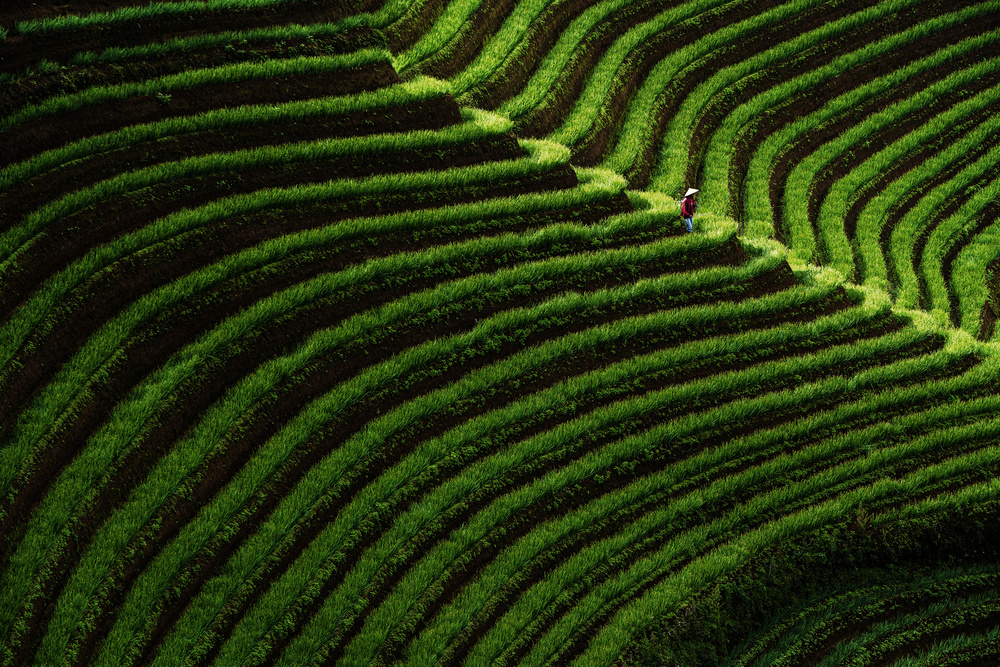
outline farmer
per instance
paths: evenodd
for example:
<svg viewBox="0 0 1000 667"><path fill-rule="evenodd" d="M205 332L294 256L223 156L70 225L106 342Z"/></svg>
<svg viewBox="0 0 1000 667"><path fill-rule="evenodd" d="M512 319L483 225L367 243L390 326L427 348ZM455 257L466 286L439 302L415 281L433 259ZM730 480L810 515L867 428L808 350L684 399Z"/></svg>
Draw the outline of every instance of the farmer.
<svg viewBox="0 0 1000 667"><path fill-rule="evenodd" d="M697 207L697 202L693 195L700 190L689 188L685 194L681 204L681 215L686 225L687 232L693 232L693 220Z"/></svg>

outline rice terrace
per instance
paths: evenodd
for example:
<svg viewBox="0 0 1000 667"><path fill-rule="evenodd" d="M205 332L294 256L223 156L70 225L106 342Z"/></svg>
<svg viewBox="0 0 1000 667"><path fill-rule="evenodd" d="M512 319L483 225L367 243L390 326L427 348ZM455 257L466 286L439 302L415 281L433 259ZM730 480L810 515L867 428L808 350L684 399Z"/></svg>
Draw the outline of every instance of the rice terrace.
<svg viewBox="0 0 1000 667"><path fill-rule="evenodd" d="M1000 0L3 0L0 20L0 667L393 666L728 667L876 665L903 667L1000 666Z"/></svg>

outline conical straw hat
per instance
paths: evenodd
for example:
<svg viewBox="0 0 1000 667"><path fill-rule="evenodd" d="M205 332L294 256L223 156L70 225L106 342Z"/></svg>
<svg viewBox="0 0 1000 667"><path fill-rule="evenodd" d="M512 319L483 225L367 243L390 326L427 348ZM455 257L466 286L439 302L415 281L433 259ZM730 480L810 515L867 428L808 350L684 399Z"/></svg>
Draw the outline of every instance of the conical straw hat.
<svg viewBox="0 0 1000 667"><path fill-rule="evenodd" d="M699 189L689 188L683 197L687 197L695 193L699 192Z"/></svg>

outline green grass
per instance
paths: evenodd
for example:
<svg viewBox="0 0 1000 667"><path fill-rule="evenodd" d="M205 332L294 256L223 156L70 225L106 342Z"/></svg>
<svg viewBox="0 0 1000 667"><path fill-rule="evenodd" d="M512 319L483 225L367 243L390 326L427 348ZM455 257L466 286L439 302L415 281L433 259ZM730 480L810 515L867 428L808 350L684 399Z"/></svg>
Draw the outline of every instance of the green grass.
<svg viewBox="0 0 1000 667"><path fill-rule="evenodd" d="M629 77L636 50L668 30L697 30L730 4L697 0L663 10L613 36L603 33L614 13L637 10L621 0L581 8L522 88L506 100L479 100L486 87L523 67L524 38L562 7L532 0L512 4L495 35L448 81L418 78L361 94L184 116L80 139L0 170L0 193L14 193L75 160L189 133L393 108L449 95L499 108L496 113L464 108L462 124L194 156L75 186L0 230L0 282L44 254L46 233L67 218L165 183L334 158L377 160L384 154L460 146L528 127L567 102L566 121L544 140L520 140L522 159L234 194L194 209L179 209L93 247L47 278L0 323L0 383L9 387L48 333L87 304L94 285L122 262L173 249L211 227L242 224L266 215L277 235L154 288L93 325L25 398L0 450L1 517L16 529L0 573L1 664L138 664L169 604L180 610L147 658L152 664L617 664L645 633L770 563L794 568L805 552L794 546L841 529L867 538L948 528L942 518L991 507L997 496L1000 398L995 344L977 341L998 253L992 216L1000 182L992 119L971 124L996 102L996 87L971 96L966 89L997 71L987 56L825 141L788 170L784 219L772 220L769 183L776 167L800 143L844 114L964 55L987 52L999 40L995 30L941 48L794 117L794 103L844 73L996 12L992 2L945 14L861 47L757 94L720 121L701 146L691 133L726 98L756 85L758 74L917 5L912 0L886 0L761 51L753 48L755 35L822 7L816 0L791 0L669 52L634 86ZM891 593L927 603L841 643L828 658L864 664L924 642L900 667L990 656L997 646L996 632L962 634L962 628L996 613L995 596L951 595L996 574L965 565L902 584L866 571L865 588L811 594L766 620L739 647L714 642L727 664L780 664L808 652L846 618L876 617ZM124 389L22 517L8 517L12 501L35 492L22 486L111 377L147 325L201 298L282 269L288 260L369 243L356 262L275 292L221 319ZM305 72L335 76L346 68L387 61L410 75L447 61L479 0L449 2L405 52L391 55L379 36L356 53L203 69L57 96L8 116L0 130L140 95ZM361 300L340 322L304 333L300 345L280 354L268 352L225 387L85 536L79 526L116 482L116 467L150 440L187 389L214 381L215 366L250 348L267 328L349 293ZM319 363L338 363L371 351L373 361L305 401L263 437L172 539L153 546L158 513L188 500L204 463L243 439L280 393L297 389ZM316 25L198 35L127 48L91 48L65 61L79 67L121 65L240 42L328 37L358 25L384 28L393 38L430 7L392 0L366 13ZM502 191L504 184L572 165L572 151L609 122L605 100L627 87L634 90L619 130L597 169L574 168L580 184L566 189L439 206L435 194ZM279 0L168 3L23 23L16 30L27 44L40 32L279 6ZM696 72L704 57L735 48L743 59L706 75L667 122L650 191L628 191L625 178L653 139L652 121L682 76ZM957 104L857 165L833 184L811 220L806 205L819 175L877 134L943 99ZM298 209L383 201L388 196L414 209L386 215L343 215L315 229L281 235L275 220ZM259 524L248 525L276 479L324 433L339 434ZM790 104L788 123L737 164L732 151L769 108ZM689 173L703 190L696 234L683 234L674 196ZM608 37L577 99L567 100L566 73ZM878 179L958 126L964 133L889 183ZM587 213L628 199L636 210L593 221ZM230 549L217 570L199 573L196 563L218 549ZM855 235L844 235L843 215L865 196ZM119 586L114 579L144 548L157 549ZM540 521L508 541L519 517L540 510ZM475 566L461 588L444 600L451 576ZM891 231L889 217L908 197L915 204ZM288 552L315 520L321 527L299 552ZM76 539L83 538L76 562L58 561ZM399 290L399 297L363 303L376 290ZM190 599L180 599L187 580L205 577ZM379 406L364 424L344 416ZM791 266L794 286L773 287Z"/></svg>

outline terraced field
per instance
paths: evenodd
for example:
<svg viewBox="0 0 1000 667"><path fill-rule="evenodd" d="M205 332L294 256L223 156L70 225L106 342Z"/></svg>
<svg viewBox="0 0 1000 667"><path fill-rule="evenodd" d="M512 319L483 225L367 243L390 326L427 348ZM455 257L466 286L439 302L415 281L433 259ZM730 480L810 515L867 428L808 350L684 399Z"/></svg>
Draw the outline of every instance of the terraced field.
<svg viewBox="0 0 1000 667"><path fill-rule="evenodd" d="M792 0L370 0L12 1L0 23L0 665L896 665L996 665L1000 660L1000 359L996 339L1000 253L1000 2ZM687 234L676 202L689 186L701 189L694 234Z"/></svg>

